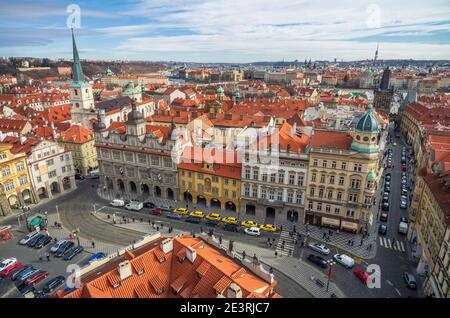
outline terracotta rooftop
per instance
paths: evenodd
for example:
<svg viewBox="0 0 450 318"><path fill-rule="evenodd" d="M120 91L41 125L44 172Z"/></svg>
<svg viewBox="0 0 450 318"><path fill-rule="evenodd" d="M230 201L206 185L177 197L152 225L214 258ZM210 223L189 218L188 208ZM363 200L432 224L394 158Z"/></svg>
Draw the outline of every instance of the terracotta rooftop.
<svg viewBox="0 0 450 318"><path fill-rule="evenodd" d="M94 136L94 134L92 130L83 127L79 125L73 125L66 131L61 135L60 140L60 141L70 143L82 144L87 142L93 140Z"/></svg>
<svg viewBox="0 0 450 318"><path fill-rule="evenodd" d="M216 298L219 292L226 296L228 287L233 283L240 287L243 298L264 298L281 297L272 291L277 282L268 283L242 267L240 263L232 259L217 249L209 245L200 238L195 238L187 236L173 238L173 250L163 251L161 245L164 239L159 239L112 260L80 278L83 286L67 294L60 290L56 293L56 297L71 298ZM128 268L130 276L119 276L119 263ZM193 250L196 258L191 258L186 254ZM122 262L129 260L129 266Z"/></svg>
<svg viewBox="0 0 450 318"><path fill-rule="evenodd" d="M311 139L311 146L314 150L314 148L332 148L336 149L349 150L353 139L351 135L347 132L336 131L326 130L320 130L318 129L314 131L314 134Z"/></svg>

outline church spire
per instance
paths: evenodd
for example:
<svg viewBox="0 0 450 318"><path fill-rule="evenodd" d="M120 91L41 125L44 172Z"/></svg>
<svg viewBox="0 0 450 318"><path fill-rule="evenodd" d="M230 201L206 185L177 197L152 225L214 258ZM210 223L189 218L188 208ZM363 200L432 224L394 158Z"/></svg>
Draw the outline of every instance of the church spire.
<svg viewBox="0 0 450 318"><path fill-rule="evenodd" d="M84 78L82 70L78 52L76 44L73 29L72 27L72 32L73 52L73 64L72 69L73 77L73 81L78 82L84 81Z"/></svg>

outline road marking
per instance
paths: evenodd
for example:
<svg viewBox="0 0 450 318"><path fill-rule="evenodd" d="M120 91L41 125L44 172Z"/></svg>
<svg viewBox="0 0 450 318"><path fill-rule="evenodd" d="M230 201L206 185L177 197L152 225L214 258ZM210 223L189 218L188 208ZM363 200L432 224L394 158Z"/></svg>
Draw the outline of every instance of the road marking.
<svg viewBox="0 0 450 318"><path fill-rule="evenodd" d="M97 212L100 211L105 208L109 206L104 206L102 207L101 208L96 210Z"/></svg>
<svg viewBox="0 0 450 318"><path fill-rule="evenodd" d="M400 241L400 246L402 251L405 252L406 252L405 248L402 241L401 243Z"/></svg>
<svg viewBox="0 0 450 318"><path fill-rule="evenodd" d="M382 237L379 237L380 245L383 246L383 242Z"/></svg>
<svg viewBox="0 0 450 318"><path fill-rule="evenodd" d="M395 290L398 294L400 297L401 295L401 293L400 292L396 287Z"/></svg>
<svg viewBox="0 0 450 318"><path fill-rule="evenodd" d="M387 283L391 286L393 286L393 284L390 280L386 280Z"/></svg>

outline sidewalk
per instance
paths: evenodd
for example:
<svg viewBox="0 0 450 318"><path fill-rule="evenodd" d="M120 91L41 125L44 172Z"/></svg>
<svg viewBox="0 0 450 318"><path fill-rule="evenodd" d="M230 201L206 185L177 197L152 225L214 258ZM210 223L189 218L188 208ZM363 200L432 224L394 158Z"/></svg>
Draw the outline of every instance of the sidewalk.
<svg viewBox="0 0 450 318"><path fill-rule="evenodd" d="M363 244L359 245L363 236L362 234L355 234L344 232L337 233L336 230L332 230L332 236L330 236L330 241L323 239L323 232L328 233L328 228L321 228L317 226L307 225L299 223L293 223L288 221L282 222L276 222L276 226L285 229L291 229L294 224L298 232L303 236L308 236L316 241L333 246L343 251L353 255L359 258L368 259L375 258L377 247L376 241L377 237L377 219L375 214L373 223L369 230L369 237L363 240ZM165 206L174 207L186 206L186 202L153 197L149 197L145 200L152 202L158 206L165 205ZM216 208L207 207L200 204L195 204L189 203L189 210L196 208L208 213L213 212L219 213L223 216L236 216L236 212L228 210L219 210ZM266 223L265 219L254 216L247 215L242 212L238 214L240 220L251 219L260 224ZM103 199L111 201L115 197L107 193L103 193L98 187L97 194ZM348 240L353 240L355 245L348 245ZM288 251L286 248L283 254L288 255ZM368 249L369 244L372 244L372 248ZM126 197L126 199L131 196Z"/></svg>
<svg viewBox="0 0 450 318"><path fill-rule="evenodd" d="M341 290L331 281L328 292L326 292L326 287L327 278L325 274L321 272L309 265L298 259L286 256L282 257L275 257L274 250L234 241L235 251L242 255L242 251L245 251L247 256L252 257L255 253L259 260L263 263L278 270L286 275L297 283L310 293L313 297L320 298L329 298L333 292L338 298L344 298L345 296ZM147 234L154 231L148 222L140 222L140 220L134 220L136 221L124 224L114 224L116 226L142 232ZM162 230L160 227L160 232L162 236L171 237L183 234L191 234L185 231L174 229L172 233L168 233L168 227L164 224ZM113 224L112 218L108 219L106 213L98 212L94 216L104 221ZM322 288L316 284L315 280L311 280L311 277L319 279L326 285ZM222 246L228 246L229 241L223 238ZM155 227L162 224L160 222L155 222ZM116 213L116 219L119 219L119 213Z"/></svg>

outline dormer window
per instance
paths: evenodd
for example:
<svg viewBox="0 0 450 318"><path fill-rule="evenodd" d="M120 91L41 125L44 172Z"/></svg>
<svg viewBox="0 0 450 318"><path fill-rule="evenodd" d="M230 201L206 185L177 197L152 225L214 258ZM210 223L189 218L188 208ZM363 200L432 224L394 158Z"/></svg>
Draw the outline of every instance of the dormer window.
<svg viewBox="0 0 450 318"><path fill-rule="evenodd" d="M144 269L143 268L141 269L137 272L140 277L143 273L144 275Z"/></svg>
<svg viewBox="0 0 450 318"><path fill-rule="evenodd" d="M113 283L113 288L115 288L115 289L119 287L120 287L120 281L118 282L114 284Z"/></svg>

